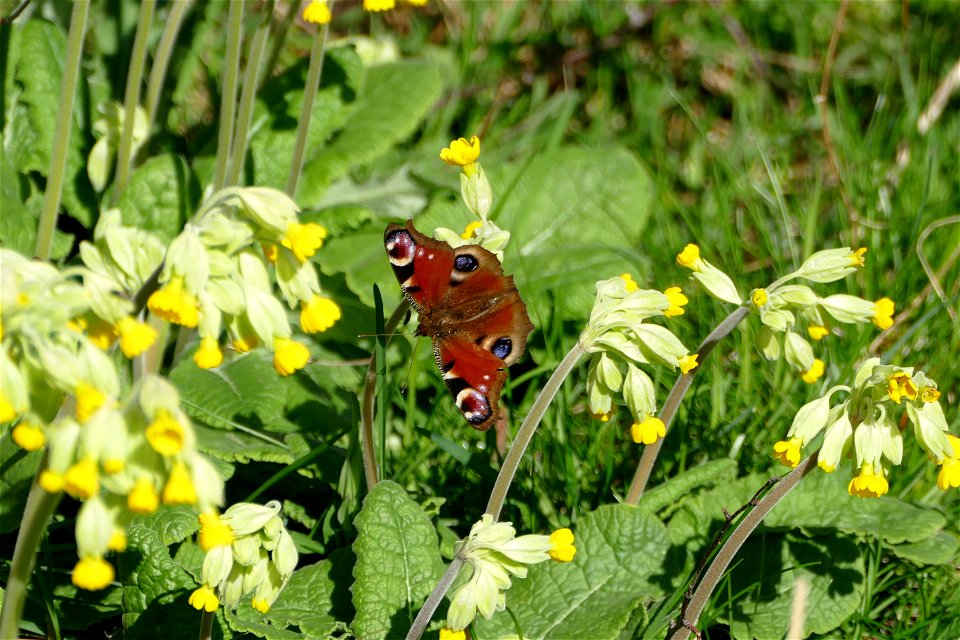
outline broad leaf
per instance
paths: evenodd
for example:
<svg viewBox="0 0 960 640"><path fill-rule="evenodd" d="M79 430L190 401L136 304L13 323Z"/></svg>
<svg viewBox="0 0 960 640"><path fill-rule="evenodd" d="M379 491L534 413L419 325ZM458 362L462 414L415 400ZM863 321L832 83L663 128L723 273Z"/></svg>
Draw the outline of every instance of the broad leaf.
<svg viewBox="0 0 960 640"><path fill-rule="evenodd" d="M191 191L193 187L188 169L182 159L173 155L168 154L152 157L130 174L129 182L118 204L123 216L124 224L155 232L167 243L180 232L186 219L193 212L188 210L193 199Z"/></svg>
<svg viewBox="0 0 960 640"><path fill-rule="evenodd" d="M42 451L28 453L14 443L8 432L0 436L0 533L5 533L17 529L20 525L28 493L42 457Z"/></svg>

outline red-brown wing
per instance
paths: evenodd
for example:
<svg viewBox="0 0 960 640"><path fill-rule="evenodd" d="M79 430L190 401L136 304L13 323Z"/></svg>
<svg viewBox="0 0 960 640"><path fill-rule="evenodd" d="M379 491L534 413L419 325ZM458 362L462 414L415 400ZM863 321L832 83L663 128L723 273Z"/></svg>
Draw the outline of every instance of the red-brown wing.
<svg viewBox="0 0 960 640"><path fill-rule="evenodd" d="M507 377L504 362L484 348L461 337L456 336L434 342L435 355L446 385L453 396L457 406L471 426L481 431L487 430L497 419L499 397Z"/></svg>
<svg viewBox="0 0 960 640"><path fill-rule="evenodd" d="M447 296L455 258L453 249L446 243L434 240L420 233L413 227L412 220L408 220L405 228L395 224L388 225L384 237L385 248L392 267L406 297L418 311L436 307Z"/></svg>

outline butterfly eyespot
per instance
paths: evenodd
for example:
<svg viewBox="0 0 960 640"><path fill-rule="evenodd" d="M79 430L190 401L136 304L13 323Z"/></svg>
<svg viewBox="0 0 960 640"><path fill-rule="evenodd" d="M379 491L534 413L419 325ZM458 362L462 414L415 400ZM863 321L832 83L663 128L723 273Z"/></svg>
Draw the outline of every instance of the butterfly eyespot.
<svg viewBox="0 0 960 640"><path fill-rule="evenodd" d="M474 271L478 268L479 263L475 257L468 254L456 256L454 267L457 271L464 272L470 272Z"/></svg>
<svg viewBox="0 0 960 640"><path fill-rule="evenodd" d="M390 232L385 238L385 246L388 257L391 263L394 267L404 267L408 265L412 262L417 249L417 246L411 234L405 230L400 229Z"/></svg>
<svg viewBox="0 0 960 640"><path fill-rule="evenodd" d="M512 340L507 337L499 337L494 343L491 348L491 353L501 359L505 359L512 351Z"/></svg>
<svg viewBox="0 0 960 640"><path fill-rule="evenodd" d="M492 414L491 409L486 397L475 389L467 387L460 391L456 397L456 402L458 407L463 414L466 420L472 424L480 424L489 419Z"/></svg>

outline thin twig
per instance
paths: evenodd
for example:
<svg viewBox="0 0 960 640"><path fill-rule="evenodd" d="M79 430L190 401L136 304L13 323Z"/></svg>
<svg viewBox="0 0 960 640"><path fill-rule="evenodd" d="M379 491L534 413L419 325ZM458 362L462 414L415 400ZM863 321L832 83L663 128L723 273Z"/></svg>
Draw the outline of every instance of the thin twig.
<svg viewBox="0 0 960 640"><path fill-rule="evenodd" d="M0 18L0 25L4 25L12 23L25 9L29 4L30 0L23 0L8 16Z"/></svg>
<svg viewBox="0 0 960 640"><path fill-rule="evenodd" d="M929 100L927 107L917 120L917 128L920 134L925 134L934 123L938 121L951 95L960 88L960 59L958 59Z"/></svg>

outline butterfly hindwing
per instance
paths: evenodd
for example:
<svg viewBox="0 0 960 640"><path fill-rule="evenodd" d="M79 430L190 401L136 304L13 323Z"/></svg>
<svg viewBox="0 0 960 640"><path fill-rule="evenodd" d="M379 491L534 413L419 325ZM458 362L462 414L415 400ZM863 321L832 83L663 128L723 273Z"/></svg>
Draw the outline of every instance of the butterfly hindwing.
<svg viewBox="0 0 960 640"><path fill-rule="evenodd" d="M479 430L486 431L497 418L499 397L507 377L504 362L482 347L459 336L434 343L435 355L446 385L453 397L458 408L469 424Z"/></svg>

